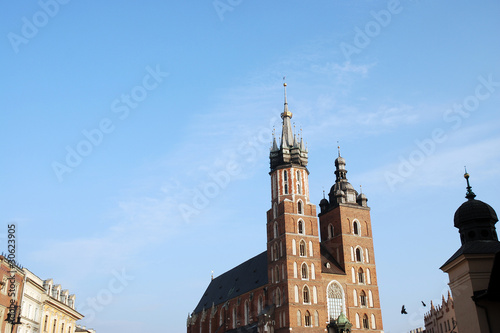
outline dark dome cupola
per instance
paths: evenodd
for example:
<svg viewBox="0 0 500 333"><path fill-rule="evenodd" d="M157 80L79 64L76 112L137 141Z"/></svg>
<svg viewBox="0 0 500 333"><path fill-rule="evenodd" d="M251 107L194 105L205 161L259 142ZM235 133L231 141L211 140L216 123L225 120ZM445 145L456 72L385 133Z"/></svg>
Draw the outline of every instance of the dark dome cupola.
<svg viewBox="0 0 500 333"><path fill-rule="evenodd" d="M459 229L462 244L475 241L498 241L495 225L498 220L495 210L489 205L479 200L475 199L476 195L472 191L469 181L469 175L467 172L463 175L467 182L467 189L466 198L469 199L459 207L455 213L454 218L454 226Z"/></svg>

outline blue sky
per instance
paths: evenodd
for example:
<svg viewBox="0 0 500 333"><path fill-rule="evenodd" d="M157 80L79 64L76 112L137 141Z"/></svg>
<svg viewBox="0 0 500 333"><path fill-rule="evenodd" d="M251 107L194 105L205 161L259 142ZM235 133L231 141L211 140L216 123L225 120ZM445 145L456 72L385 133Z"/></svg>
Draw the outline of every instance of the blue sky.
<svg viewBox="0 0 500 333"><path fill-rule="evenodd" d="M203 1L181 2L145 1L43 1L33 2L6 1L0 14L2 98L0 118L1 190L0 211L4 237L9 223L17 223L18 260L43 279L50 278L77 295L77 306L87 317L83 322L101 332L185 331L185 321L210 281L211 270L217 276L265 249L265 212L270 208L269 149L273 127L278 127L283 104L282 77L287 76L289 108L294 114L293 120L308 144L311 201L317 204L333 183L337 140L347 161L348 179L356 187L362 186L372 213L377 269L385 332L403 332L423 325L421 300L438 302L447 289L447 276L438 269L458 248L460 243L452 214L465 199L464 164L477 197L500 210L500 198L496 190L500 180L500 44L498 40L500 5L497 1L340 1ZM120 281L120 291L110 293L110 281ZM410 315L398 314L403 303Z"/></svg>

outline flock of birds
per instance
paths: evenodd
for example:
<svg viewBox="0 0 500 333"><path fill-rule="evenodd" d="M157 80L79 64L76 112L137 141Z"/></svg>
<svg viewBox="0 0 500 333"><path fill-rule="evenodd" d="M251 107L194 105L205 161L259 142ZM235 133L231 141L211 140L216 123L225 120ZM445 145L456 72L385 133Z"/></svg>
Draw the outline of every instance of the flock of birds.
<svg viewBox="0 0 500 333"><path fill-rule="evenodd" d="M406 305L403 305L401 310L401 314L407 314L407 312L405 306ZM426 305L422 300L421 302L424 307L426 307Z"/></svg>

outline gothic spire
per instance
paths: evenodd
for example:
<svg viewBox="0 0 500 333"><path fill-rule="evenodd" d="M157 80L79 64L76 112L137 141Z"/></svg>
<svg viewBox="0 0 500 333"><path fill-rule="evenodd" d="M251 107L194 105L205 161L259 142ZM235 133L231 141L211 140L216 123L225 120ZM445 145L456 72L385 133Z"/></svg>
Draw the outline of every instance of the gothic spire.
<svg viewBox="0 0 500 333"><path fill-rule="evenodd" d="M283 82L284 90L284 110L282 114L281 115L282 120L283 118L282 133L282 139L281 146L286 148L289 147L293 146L293 134L291 126L290 119L292 118L292 114L288 109L287 97L286 92L286 88L287 84Z"/></svg>

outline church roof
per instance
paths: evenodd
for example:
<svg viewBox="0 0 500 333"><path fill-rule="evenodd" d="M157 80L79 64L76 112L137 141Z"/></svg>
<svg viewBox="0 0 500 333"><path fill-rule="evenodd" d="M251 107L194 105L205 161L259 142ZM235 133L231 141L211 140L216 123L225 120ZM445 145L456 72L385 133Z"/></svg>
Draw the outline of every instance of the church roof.
<svg viewBox="0 0 500 333"><path fill-rule="evenodd" d="M267 250L260 254L246 261L212 280L202 297L200 301L193 312L197 313L210 308L212 304L217 305L268 284L267 261Z"/></svg>
<svg viewBox="0 0 500 333"><path fill-rule="evenodd" d="M322 269L322 273L338 274L345 275L345 271L341 268L340 264L337 262L333 256L322 243L320 243L321 261ZM326 264L328 263L329 265Z"/></svg>

